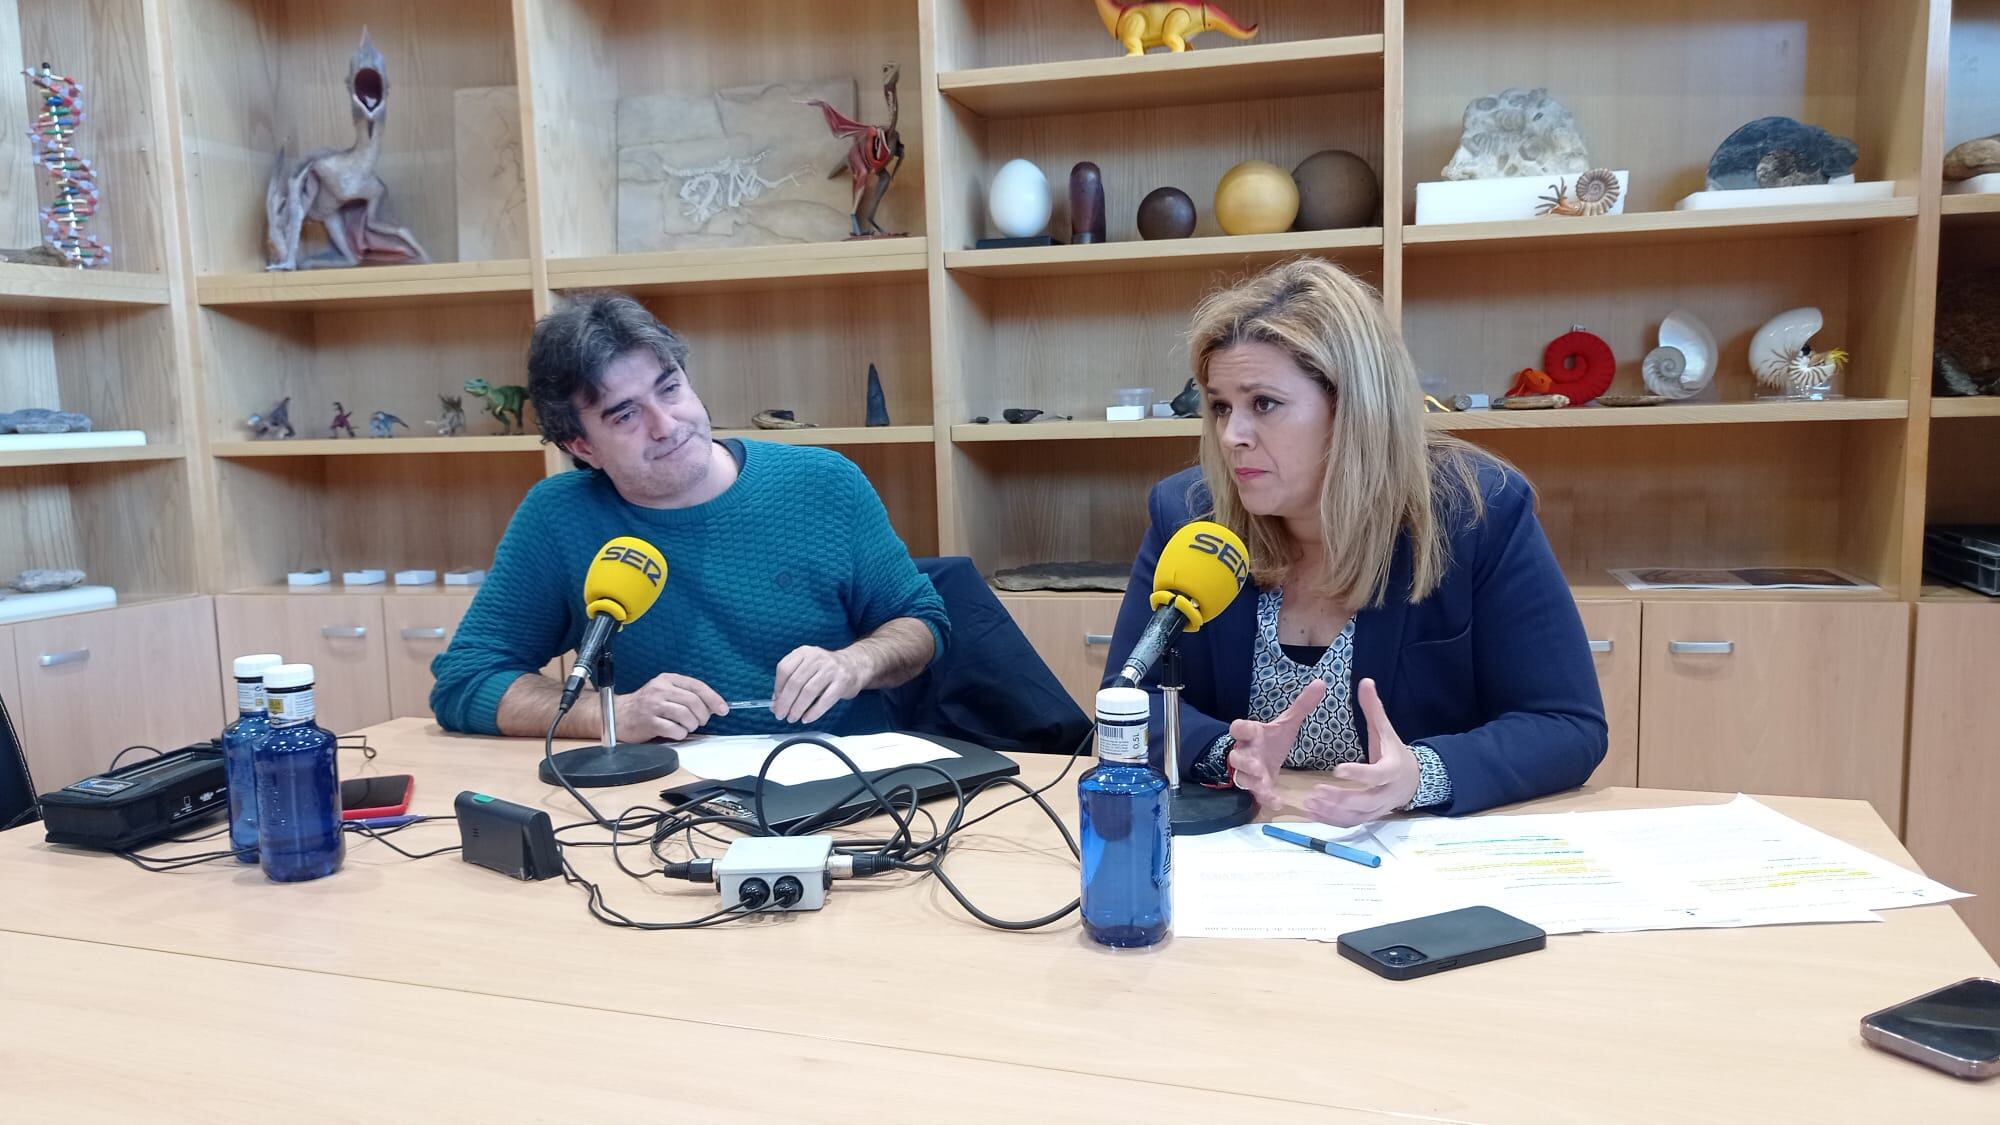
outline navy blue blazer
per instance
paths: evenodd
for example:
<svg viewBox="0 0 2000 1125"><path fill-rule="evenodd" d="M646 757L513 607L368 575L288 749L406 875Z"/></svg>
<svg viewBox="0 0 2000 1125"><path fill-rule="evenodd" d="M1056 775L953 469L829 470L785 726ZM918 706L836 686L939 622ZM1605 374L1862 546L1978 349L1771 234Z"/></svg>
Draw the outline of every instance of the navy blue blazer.
<svg viewBox="0 0 2000 1125"><path fill-rule="evenodd" d="M1452 800L1428 812L1465 814L1578 786L1586 780L1607 751L1607 730L1601 696L1581 617L1534 511L1532 491L1521 475L1484 461L1478 477L1486 508L1478 524L1449 527L1449 566L1437 588L1420 603L1410 603L1411 549L1407 531L1398 538L1383 604L1357 613L1350 695L1357 734L1366 746L1366 723L1353 690L1362 678L1374 677L1388 717L1404 743L1421 742L1435 751L1451 778ZM1196 756L1248 714L1256 623L1256 587L1250 584L1226 610L1194 634L1181 634L1181 773L1186 777ZM1152 576L1164 545L1180 526L1207 513L1210 497L1197 469L1187 469L1154 486L1149 499L1150 526L1133 568L1110 648L1104 683L1110 685L1149 619ZM1163 729L1156 671L1144 685L1154 699L1150 738L1154 764L1161 763Z"/></svg>

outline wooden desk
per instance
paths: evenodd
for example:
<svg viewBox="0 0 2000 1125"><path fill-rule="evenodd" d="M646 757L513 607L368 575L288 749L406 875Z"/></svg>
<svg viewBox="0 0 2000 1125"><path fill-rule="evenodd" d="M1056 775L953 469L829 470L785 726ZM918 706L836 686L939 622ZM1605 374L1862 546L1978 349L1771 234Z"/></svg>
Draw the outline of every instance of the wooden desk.
<svg viewBox="0 0 2000 1125"><path fill-rule="evenodd" d="M290 887L266 883L254 867L146 873L114 857L50 847L32 829L0 835L0 931L64 940L4 940L5 1051L86 1071L91 1044L187 1038L247 1046L303 1004L339 1010L325 1028L344 1043L331 1060L380 1060L412 1088L412 1104L444 1110L466 1085L508 1109L567 1108L566 1088L593 1085L593 1098L651 1097L663 1108L693 1084L695 1116L837 1116L872 1094L871 1120L923 1115L948 1096L976 1117L1154 1103L1163 1118L1247 1120L1257 1098L1370 1115L1486 1121L1893 1119L1970 1120L2000 1112L2000 1085L1963 1083L1873 1050L1855 1034L1862 1013L1995 966L1948 906L1888 912L1885 923L1556 937L1545 953L1408 983L1382 982L1318 943L1179 940L1147 953L1112 953L1087 944L1074 921L1033 935L996 932L972 923L934 883L901 876L837 884L827 910L673 934L617 931L588 919L580 892L557 881L524 885L446 857L411 863L371 842L354 842L339 877ZM535 780L538 745L446 737L421 720L400 720L369 729L378 759L345 758L346 774L415 773L418 811L445 811L466 787L547 808L562 822L578 819L567 797ZM1076 871L1047 823L1017 807L972 831L948 861L957 881L988 911L1017 918L1042 913L1075 895ZM643 919L689 919L714 909L714 888L619 877L601 848L571 851L619 910ZM1881 855L1911 863L1882 822L1860 801L1770 798L1773 807ZM1535 811L1640 807L1719 800L1717 795L1606 788L1534 802ZM167 1001L125 1007L45 982L88 972L162 988ZM188 1086L229 1087L232 1051L172 1049L173 1073ZM750 1075L767 1060L796 1075L821 1101ZM402 834L404 846L456 840L449 825ZM600 801L606 812L651 798L657 782ZM356 1011L410 1010L395 1035ZM1059 759L1027 759L1024 780L1052 777ZM1059 811L1074 813L1067 782L1049 794ZM17 1011L54 1030L19 1031Z"/></svg>

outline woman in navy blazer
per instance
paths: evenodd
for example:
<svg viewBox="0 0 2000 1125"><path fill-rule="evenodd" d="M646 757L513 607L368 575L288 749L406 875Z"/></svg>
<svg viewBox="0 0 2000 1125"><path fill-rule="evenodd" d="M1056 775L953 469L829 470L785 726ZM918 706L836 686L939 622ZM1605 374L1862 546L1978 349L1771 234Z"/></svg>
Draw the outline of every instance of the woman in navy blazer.
<svg viewBox="0 0 2000 1125"><path fill-rule="evenodd" d="M1320 769L1344 784L1317 784L1302 809L1314 818L1345 827L1407 808L1460 815L1581 785L1606 753L1606 727L1598 684L1579 613L1535 514L1532 489L1517 471L1460 440L1426 429L1414 363L1371 288L1326 261L1307 259L1279 266L1205 300L1195 313L1189 341L1195 376L1205 392L1200 465L1158 483L1149 499L1150 524L1117 622L1104 681L1109 687L1151 615L1148 596L1161 550L1174 531L1192 519L1212 519L1234 530L1249 546L1253 580L1230 606L1196 633L1181 635L1181 775L1210 785L1240 785L1271 806L1279 768ZM1156 671L1144 686L1153 695L1152 747L1159 762L1163 721Z"/></svg>

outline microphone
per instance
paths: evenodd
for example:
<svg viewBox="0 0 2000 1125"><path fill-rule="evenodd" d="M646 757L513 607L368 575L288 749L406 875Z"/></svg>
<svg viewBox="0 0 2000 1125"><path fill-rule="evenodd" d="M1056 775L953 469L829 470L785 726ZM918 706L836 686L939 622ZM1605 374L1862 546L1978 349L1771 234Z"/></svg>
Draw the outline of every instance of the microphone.
<svg viewBox="0 0 2000 1125"><path fill-rule="evenodd" d="M666 561L656 548L641 539L623 536L607 541L587 571L584 586L585 606L589 621L561 697L557 720L575 703L586 677L599 681L603 743L550 754L548 746L537 773L545 784L561 785L574 794L576 788L629 785L672 774L678 769L678 751L665 745L623 743L617 740L608 648L615 633L647 612L658 598L668 571ZM593 816L605 823L588 801L576 794Z"/></svg>
<svg viewBox="0 0 2000 1125"><path fill-rule="evenodd" d="M617 630L645 614L658 598L667 573L667 562L657 549L641 539L622 535L605 543L586 573L584 595L589 622L577 652L577 659L565 683L558 712L565 713L575 704L587 677L592 677L601 654Z"/></svg>
<svg viewBox="0 0 2000 1125"><path fill-rule="evenodd" d="M1249 575L1247 550L1240 538L1228 529L1213 521L1195 521L1180 527L1164 547L1155 570L1151 603L1155 612L1116 679L1119 685L1137 687L1181 632L1195 632L1227 608L1241 590Z"/></svg>

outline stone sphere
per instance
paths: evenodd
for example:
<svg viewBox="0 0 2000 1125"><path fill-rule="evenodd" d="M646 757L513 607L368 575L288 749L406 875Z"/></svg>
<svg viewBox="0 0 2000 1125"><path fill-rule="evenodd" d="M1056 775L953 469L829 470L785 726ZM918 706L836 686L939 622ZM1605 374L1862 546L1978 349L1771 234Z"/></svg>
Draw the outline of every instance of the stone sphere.
<svg viewBox="0 0 2000 1125"><path fill-rule="evenodd" d="M1027 160L1016 158L1005 163L995 175L989 189L988 210L993 226L1005 236L1017 239L1043 234L1052 213L1053 200L1047 179L1038 166Z"/></svg>
<svg viewBox="0 0 2000 1125"><path fill-rule="evenodd" d="M1299 189L1288 172L1266 161L1253 160L1240 163L1226 172L1217 185L1214 204L1217 223L1229 235L1277 233L1289 230L1297 215L1300 201Z"/></svg>
<svg viewBox="0 0 2000 1125"><path fill-rule="evenodd" d="M1148 240L1184 238L1192 235L1197 223L1196 208L1191 198L1182 190L1172 187L1161 187L1152 191L1142 200L1137 213L1137 227L1142 238Z"/></svg>
<svg viewBox="0 0 2000 1125"><path fill-rule="evenodd" d="M1374 172L1362 158L1346 150L1323 150L1308 157L1293 170L1292 176L1299 193L1299 207L1294 226L1300 230L1329 230L1365 226L1373 217L1380 199L1379 186Z"/></svg>

